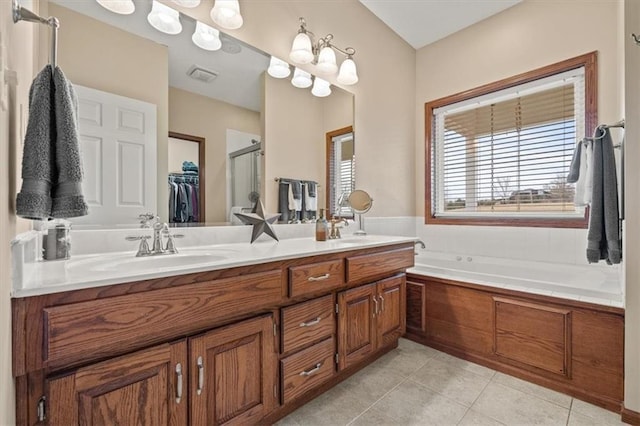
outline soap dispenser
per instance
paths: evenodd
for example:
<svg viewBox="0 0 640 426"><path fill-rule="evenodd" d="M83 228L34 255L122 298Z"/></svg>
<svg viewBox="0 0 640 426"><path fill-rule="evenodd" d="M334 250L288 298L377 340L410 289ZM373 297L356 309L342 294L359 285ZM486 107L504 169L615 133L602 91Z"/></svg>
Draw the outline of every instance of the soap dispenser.
<svg viewBox="0 0 640 426"><path fill-rule="evenodd" d="M326 241L328 233L328 225L326 220L324 217L324 209L320 209L319 217L316 222L316 241Z"/></svg>
<svg viewBox="0 0 640 426"><path fill-rule="evenodd" d="M46 225L46 232L43 236L43 260L52 260L69 259L70 255L70 234L71 226L70 222L63 220L53 220Z"/></svg>

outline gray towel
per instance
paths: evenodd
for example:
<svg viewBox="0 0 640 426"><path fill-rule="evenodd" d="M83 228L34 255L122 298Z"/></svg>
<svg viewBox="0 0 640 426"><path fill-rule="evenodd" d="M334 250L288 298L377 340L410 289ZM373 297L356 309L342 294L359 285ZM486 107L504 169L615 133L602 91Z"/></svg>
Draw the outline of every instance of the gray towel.
<svg viewBox="0 0 640 426"><path fill-rule="evenodd" d="M615 158L610 133L605 129L597 128L595 137L600 140L595 142L593 148L593 188L589 222L587 249L587 260L591 263L597 262L605 258L608 264L618 264L621 260L621 249L618 204L618 195Z"/></svg>
<svg viewBox="0 0 640 426"><path fill-rule="evenodd" d="M64 218L82 216L88 214L88 209L81 191L82 170L79 146L79 135L77 121L77 99L71 83L66 79L62 71L57 66L53 76L51 66L46 66L35 78L30 89L29 100L29 119L25 139L22 166L22 188L16 199L17 214L22 217L39 220L51 218Z"/></svg>
<svg viewBox="0 0 640 426"><path fill-rule="evenodd" d="M314 182L307 182L308 192L310 197L315 197L317 196L317 192L316 186L318 185Z"/></svg>
<svg viewBox="0 0 640 426"><path fill-rule="evenodd" d="M294 200L301 200L302 198L302 185L300 181L294 180L290 182Z"/></svg>
<svg viewBox="0 0 640 426"><path fill-rule="evenodd" d="M567 177L567 183L573 183L577 182L580 176L580 162L582 151L582 141L579 141L575 148L573 157L570 166L569 173Z"/></svg>

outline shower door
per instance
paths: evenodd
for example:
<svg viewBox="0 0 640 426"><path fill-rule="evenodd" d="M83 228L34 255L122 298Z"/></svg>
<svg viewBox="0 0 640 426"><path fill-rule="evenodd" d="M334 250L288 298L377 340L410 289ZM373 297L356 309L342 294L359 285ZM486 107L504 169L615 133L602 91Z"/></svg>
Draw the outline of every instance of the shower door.
<svg viewBox="0 0 640 426"><path fill-rule="evenodd" d="M257 143L253 145L231 153L229 155L231 174L231 196L232 206L251 208L259 196L261 176L260 161L261 143Z"/></svg>

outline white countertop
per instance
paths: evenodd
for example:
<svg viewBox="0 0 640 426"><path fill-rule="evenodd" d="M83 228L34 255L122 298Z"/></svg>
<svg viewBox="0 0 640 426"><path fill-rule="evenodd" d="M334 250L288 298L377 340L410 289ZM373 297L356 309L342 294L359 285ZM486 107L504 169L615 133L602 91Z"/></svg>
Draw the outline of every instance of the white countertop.
<svg viewBox="0 0 640 426"><path fill-rule="evenodd" d="M28 265L28 273L23 278L21 283L14 282L12 293L13 298L33 296L116 284L128 282L251 265L302 257L413 242L417 238L390 236L369 235L362 237L352 237L322 242L318 242L311 238L295 238L278 241L259 241L252 244L246 243L222 244L179 249L180 254L154 256L135 258L135 251L86 255L77 255L68 260L50 261L36 261Z"/></svg>

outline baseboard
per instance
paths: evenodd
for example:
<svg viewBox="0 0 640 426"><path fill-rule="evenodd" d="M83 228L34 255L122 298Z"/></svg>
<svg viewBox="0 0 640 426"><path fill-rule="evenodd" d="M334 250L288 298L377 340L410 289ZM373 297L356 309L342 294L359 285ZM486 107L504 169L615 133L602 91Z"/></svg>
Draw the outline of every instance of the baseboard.
<svg viewBox="0 0 640 426"><path fill-rule="evenodd" d="M623 407L622 411L621 412L621 418L622 422L632 425L640 425L640 412L637 412Z"/></svg>

